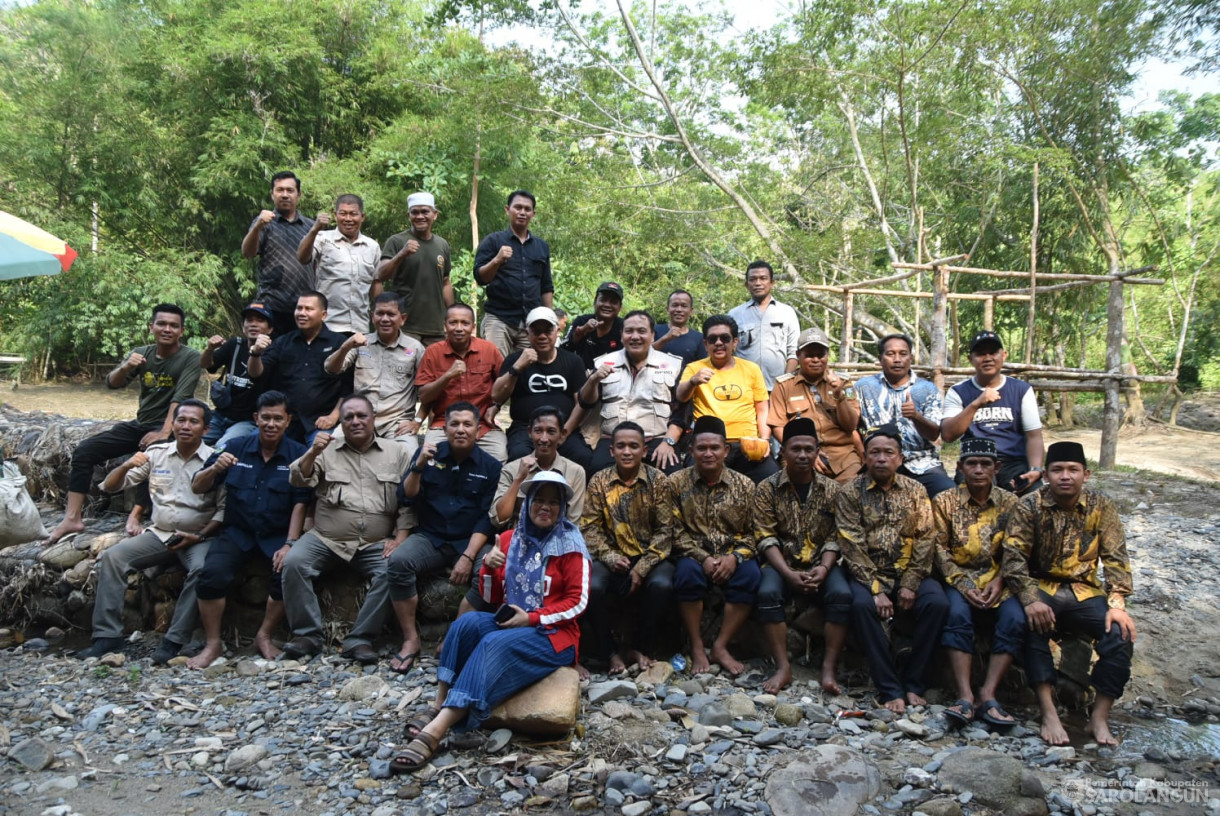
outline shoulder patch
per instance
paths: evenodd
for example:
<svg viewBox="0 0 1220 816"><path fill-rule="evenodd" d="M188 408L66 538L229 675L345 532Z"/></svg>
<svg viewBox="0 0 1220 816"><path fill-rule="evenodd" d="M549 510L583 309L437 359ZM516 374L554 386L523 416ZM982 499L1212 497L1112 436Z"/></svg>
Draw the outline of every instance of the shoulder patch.
<svg viewBox="0 0 1220 816"><path fill-rule="evenodd" d="M776 383L785 382L791 380L795 377L795 372L789 372L779 376L775 380Z"/></svg>

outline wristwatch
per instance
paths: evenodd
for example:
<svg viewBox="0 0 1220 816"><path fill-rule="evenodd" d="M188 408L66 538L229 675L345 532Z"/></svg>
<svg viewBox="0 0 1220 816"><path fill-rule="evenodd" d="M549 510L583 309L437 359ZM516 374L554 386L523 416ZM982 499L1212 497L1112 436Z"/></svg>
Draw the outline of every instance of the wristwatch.
<svg viewBox="0 0 1220 816"><path fill-rule="evenodd" d="M673 447L677 445L677 440L672 437L667 435L665 436L663 441L667 444Z"/></svg>

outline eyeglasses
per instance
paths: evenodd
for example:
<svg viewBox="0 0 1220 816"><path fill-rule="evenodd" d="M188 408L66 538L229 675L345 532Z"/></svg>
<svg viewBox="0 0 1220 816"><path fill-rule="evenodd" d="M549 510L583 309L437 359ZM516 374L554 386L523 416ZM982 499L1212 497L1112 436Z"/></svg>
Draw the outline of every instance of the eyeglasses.
<svg viewBox="0 0 1220 816"><path fill-rule="evenodd" d="M732 334L719 334L715 335L707 335L704 340L710 345L722 344L727 345L732 343L733 339Z"/></svg>

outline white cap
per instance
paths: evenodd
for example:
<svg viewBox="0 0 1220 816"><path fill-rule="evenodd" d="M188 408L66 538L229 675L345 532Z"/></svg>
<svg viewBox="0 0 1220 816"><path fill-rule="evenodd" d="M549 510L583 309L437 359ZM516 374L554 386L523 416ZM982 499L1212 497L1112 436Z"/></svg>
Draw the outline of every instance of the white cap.
<svg viewBox="0 0 1220 816"><path fill-rule="evenodd" d="M574 490L562 475L554 471L540 471L522 484L522 489L527 495L531 496L544 485L551 484L559 488L566 502L570 502L574 495Z"/></svg>
<svg viewBox="0 0 1220 816"><path fill-rule="evenodd" d="M435 200L433 194L425 192L417 192L409 195L407 203L408 209L417 206L427 206L435 209Z"/></svg>
<svg viewBox="0 0 1220 816"><path fill-rule="evenodd" d="M554 328L560 324L557 316L553 309L545 306L537 306L528 313L525 323L527 327L532 325L536 322L543 321L549 322Z"/></svg>

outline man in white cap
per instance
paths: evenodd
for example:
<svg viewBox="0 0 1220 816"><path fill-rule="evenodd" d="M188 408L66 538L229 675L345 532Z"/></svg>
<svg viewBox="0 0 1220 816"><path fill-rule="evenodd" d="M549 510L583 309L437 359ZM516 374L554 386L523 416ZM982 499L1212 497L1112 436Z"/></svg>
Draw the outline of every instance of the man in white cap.
<svg viewBox="0 0 1220 816"><path fill-rule="evenodd" d="M434 234L432 229L438 213L433 194L425 192L415 192L408 197L408 213L412 229L392 235L384 244L376 278L389 290L397 292L404 301L406 319L403 332L428 346L445 338L444 322L447 308L455 302L451 281L451 250L446 240Z"/></svg>

